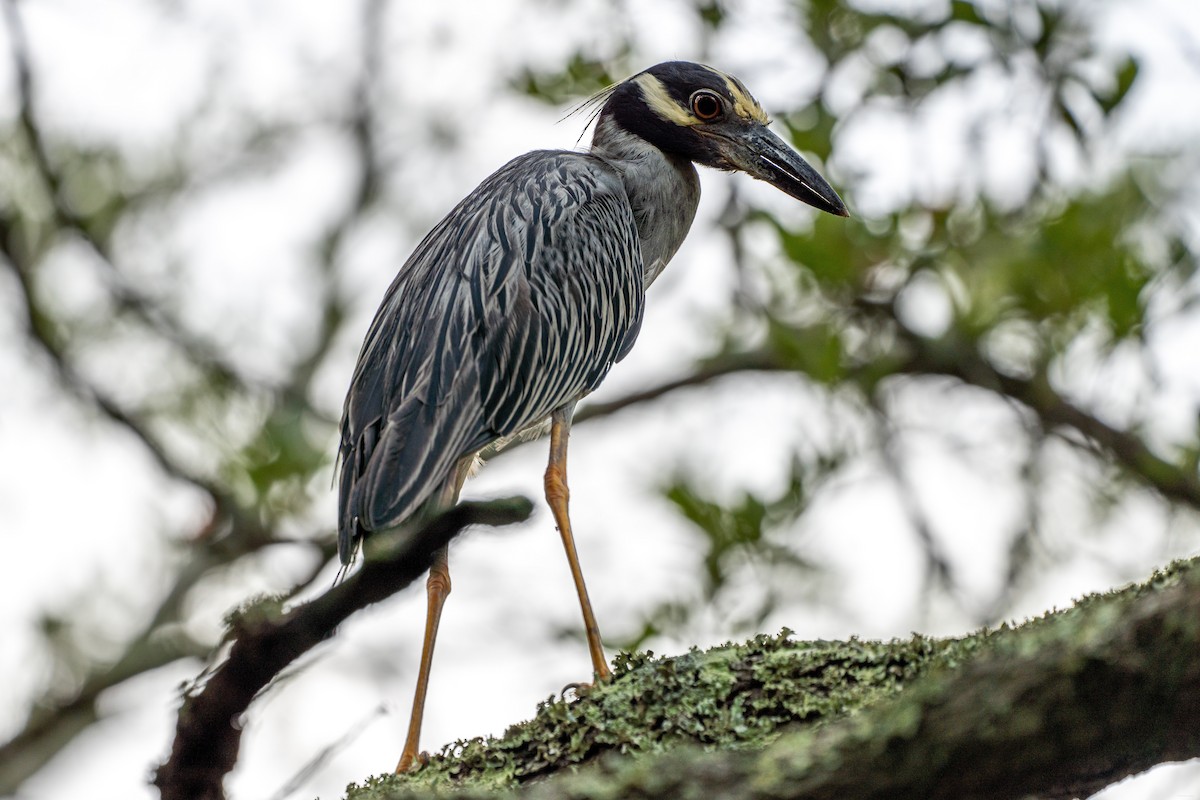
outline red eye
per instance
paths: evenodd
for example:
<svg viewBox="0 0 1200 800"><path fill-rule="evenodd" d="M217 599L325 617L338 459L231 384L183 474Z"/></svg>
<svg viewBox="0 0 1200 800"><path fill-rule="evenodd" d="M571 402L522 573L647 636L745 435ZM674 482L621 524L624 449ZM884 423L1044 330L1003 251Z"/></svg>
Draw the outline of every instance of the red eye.
<svg viewBox="0 0 1200 800"><path fill-rule="evenodd" d="M696 117L703 121L711 121L720 117L723 111L723 107L720 98L711 92L702 90L693 94L691 98L691 108Z"/></svg>

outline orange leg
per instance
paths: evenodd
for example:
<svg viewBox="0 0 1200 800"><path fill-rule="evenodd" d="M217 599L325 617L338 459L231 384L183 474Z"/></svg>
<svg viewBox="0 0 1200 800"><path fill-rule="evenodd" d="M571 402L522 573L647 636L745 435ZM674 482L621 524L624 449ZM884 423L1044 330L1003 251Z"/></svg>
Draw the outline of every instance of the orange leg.
<svg viewBox="0 0 1200 800"><path fill-rule="evenodd" d="M409 771L413 766L419 751L419 737L423 719L424 708L436 636L444 603L451 590L451 585L448 567L448 549L444 547L437 552L426 583L428 601L425 631L417 682L406 742L395 771L401 773Z"/></svg>
<svg viewBox="0 0 1200 800"><path fill-rule="evenodd" d="M591 606L583 576L579 563L568 514L569 491L567 481L566 466L568 439L574 403L567 407L554 412L551 418L550 449L549 463L545 475L545 495L561 535L583 615L586 635L596 680L607 680L611 675L604 653L597 624Z"/></svg>

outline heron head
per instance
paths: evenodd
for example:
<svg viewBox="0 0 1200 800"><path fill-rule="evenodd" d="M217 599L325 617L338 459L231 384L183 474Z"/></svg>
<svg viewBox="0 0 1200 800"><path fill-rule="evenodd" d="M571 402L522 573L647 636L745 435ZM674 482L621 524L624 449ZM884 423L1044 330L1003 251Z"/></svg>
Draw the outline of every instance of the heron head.
<svg viewBox="0 0 1200 800"><path fill-rule="evenodd" d="M599 115L611 119L622 131L639 137L664 152L682 157L706 166L729 171L740 171L769 183L789 195L820 210L847 217L846 206L829 184L795 151L768 128L769 118L739 79L702 64L676 61L658 64L612 88Z"/></svg>

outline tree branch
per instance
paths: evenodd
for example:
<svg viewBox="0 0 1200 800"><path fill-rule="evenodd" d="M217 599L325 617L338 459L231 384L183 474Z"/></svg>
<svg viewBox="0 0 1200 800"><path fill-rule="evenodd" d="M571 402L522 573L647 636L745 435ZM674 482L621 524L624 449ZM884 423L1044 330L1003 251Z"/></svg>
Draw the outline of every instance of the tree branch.
<svg viewBox="0 0 1200 800"><path fill-rule="evenodd" d="M209 651L209 647L179 631L150 637L149 632L128 643L119 661L106 667L96 667L76 693L64 701L35 708L19 733L0 747L0 795L17 794L22 783L41 768L87 727L101 718L97 703L102 692L134 677L186 657L200 658Z"/></svg>
<svg viewBox="0 0 1200 800"><path fill-rule="evenodd" d="M959 639L881 642L790 642L783 636L660 660L635 655L618 664L617 678L575 701L543 704L534 720L514 727L500 740L460 742L415 775L378 777L348 795L349 800L428 797L428 786L466 785L461 797L673 798L688 797L829 800L848 797L899 800L992 800L1011 797L1069 798L1083 796L1162 762L1200 757L1200 561L1180 562L1141 585L1080 601L1076 606L1016 627L987 631ZM508 786L504 793L469 787ZM570 765L596 762L576 772Z"/></svg>
<svg viewBox="0 0 1200 800"><path fill-rule="evenodd" d="M181 629L167 627L178 619L185 598L200 580L213 569L271 544L280 543L271 533L256 525L253 529L234 530L230 535L219 535L228 523L215 515L188 543L190 557L179 570L170 589L139 634L126 643L120 657L112 664L94 664L79 689L69 696L42 698L18 733L0 746L0 796L16 792L24 781L42 767L91 723L101 718L96 704L103 692L133 677L188 657L202 657L210 652L212 645L184 635ZM324 565L335 551L333 544L317 545L323 554L319 562Z"/></svg>
<svg viewBox="0 0 1200 800"><path fill-rule="evenodd" d="M241 731L237 720L253 699L283 668L334 633L336 627L354 612L382 600L411 584L429 568L435 551L447 544L459 531L472 524L504 525L525 520L533 510L530 502L520 497L485 503L462 503L431 520L396 543L380 542L380 551L366 560L361 570L323 595L278 617L262 605L240 615L233 627L234 640L227 659L206 679L202 688L187 695L180 711L171 757L157 769L154 782L165 800L218 800L223 797L222 780L237 760Z"/></svg>
<svg viewBox="0 0 1200 800"><path fill-rule="evenodd" d="M572 420L574 425L608 417L627 409L657 400L682 389L704 386L725 376L748 372L790 372L795 371L773 351L762 349L723 354L703 361L687 374L606 402L589 402L579 409ZM546 435L549 431L549 419L522 432L515 437L502 439L484 448L480 455L481 460L487 461Z"/></svg>
<svg viewBox="0 0 1200 800"><path fill-rule="evenodd" d="M992 391L1016 401L1031 410L1047 428L1068 427L1098 445L1131 474L1167 498L1200 509L1200 474L1178 467L1158 455L1137 435L1110 425L1073 404L1051 386L1047 375L1043 371L1032 378L1017 377L1005 373L995 367L969 343L957 340L950 342L929 339L906 329L897 323L897 329L910 349L910 354L897 368L898 372L913 374L935 374L953 377L967 384Z"/></svg>
<svg viewBox="0 0 1200 800"><path fill-rule="evenodd" d="M114 402L80 375L71 363L50 318L36 301L32 274L34 269L16 243L16 229L20 221L0 213L0 255L14 276L26 314L27 339L43 352L52 365L61 385L83 403L97 410L106 418L135 437L139 441L166 475L197 487L221 504L225 493L212 482L187 470L172 459L143 421Z"/></svg>
<svg viewBox="0 0 1200 800"><path fill-rule="evenodd" d="M950 343L921 336L901 326L893 315L891 319L909 352L889 367L894 374L947 376L1011 399L1030 409L1047 428L1068 428L1100 446L1135 477L1167 498L1200 509L1200 475L1185 470L1159 456L1137 435L1110 425L1072 403L1054 389L1045 374L1029 379L1009 375L996 368L968 343L957 341ZM576 423L602 418L626 409L659 399L681 389L704 385L726 376L750 372L794 372L801 371L776 349L766 346L723 355L702 363L691 373L605 403L593 403L581 408L574 418ZM527 440L503 441L499 447L484 452L489 459L522 444ZM880 365L872 363L871 368L877 371ZM872 311L879 312L879 307L870 305ZM852 366L849 371L852 376L857 372Z"/></svg>
<svg viewBox="0 0 1200 800"><path fill-rule="evenodd" d="M133 407L117 402L76 368L68 335L42 301L36 280L46 241L17 206L0 215L0 264L11 270L26 315L25 340L44 355L61 387L83 405L136 438L166 475L202 490L213 504L213 516L195 533L181 536L190 554L179 568L171 588L141 632L129 640L115 662L92 665L76 691L43 696L20 730L0 747L0 795L13 791L100 716L96 704L101 693L143 671L152 670L184 657L205 655L211 646L163 629L177 619L187 594L211 571L281 539L256 509L244 506L225 485L195 471L179 461L156 433L150 419ZM95 255L116 308L130 312L219 383L227 383L246 395L252 390L272 393L276 406L271 416L298 412L307 417L323 419L306 397L311 378L329 353L329 347L342 321L342 296L336 290L336 257L344 237L371 204L378 178L378 160L370 132L373 124L368 94L378 52L380 3L372 1L364 11L363 30L368 45L352 118L347 124L358 146L357 185L346 211L332 223L319 249L322 273L328 282L318 341L294 370L288 384L276 390L239 376L210 349L156 307L152 299L133 290L123 278L106 235L89 217L81 216L65 198L61 174L35 114L35 92L28 45L17 5L13 0L3 0L18 91L18 133L24 137L24 157L46 194L51 232L76 237ZM311 544L324 551L323 566L334 549L314 540Z"/></svg>
<svg viewBox="0 0 1200 800"><path fill-rule="evenodd" d="M703 361L690 373L608 402L587 404L575 415L574 422L578 423L605 417L634 406L661 398L681 389L702 386L727 375L745 372L765 372L790 371L789 366L774 352L766 348L730 354L725 354Z"/></svg>

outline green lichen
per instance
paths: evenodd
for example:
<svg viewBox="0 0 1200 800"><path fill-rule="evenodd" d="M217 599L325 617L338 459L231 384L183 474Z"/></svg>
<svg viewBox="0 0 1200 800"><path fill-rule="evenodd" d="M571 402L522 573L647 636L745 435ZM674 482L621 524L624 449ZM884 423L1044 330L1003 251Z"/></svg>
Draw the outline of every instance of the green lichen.
<svg viewBox="0 0 1200 800"><path fill-rule="evenodd" d="M1017 627L1001 626L959 638L936 639L920 636L894 641L795 641L786 629L776 636L760 635L743 644L728 644L671 657L659 657L650 652L622 653L614 660L614 678L569 698L547 698L531 720L513 726L501 737L454 742L410 775L375 777L362 786L349 786L348 800L382 800L434 788L468 789L467 794L508 789L609 755L658 753L684 744L722 750L764 747L785 734L798 740L792 756L810 764L837 757L836 750L825 746L806 747L801 740L822 741L817 735L828 722L850 722L844 734L870 747L888 747L888 742L912 737L921 720L921 704L939 692L939 675L947 675L988 652L1002 659L1048 647L1065 638L1084 641L1104 628L1104 612L1183 580L1200 581L1200 573L1191 562L1180 562L1156 573L1143 584L1080 600L1074 607L1035 619ZM858 715L859 710L898 698L887 715ZM1013 709L996 707L992 712L997 719L1008 717ZM799 765L779 763L779 770L795 771ZM980 704L1007 702L983 695ZM916 692L902 691L921 678ZM769 773L769 761L759 766Z"/></svg>
<svg viewBox="0 0 1200 800"><path fill-rule="evenodd" d="M895 642L797 642L786 629L777 636L760 635L741 645L729 644L668 658L655 657L653 653L621 653L614 661L614 680L594 687L573 698L550 698L540 704L534 719L512 726L502 737L459 741L447 746L414 774L376 778L351 792L352 800L366 800L400 788L464 786L497 789L510 787L608 753L650 753L688 742L719 748L762 747L778 736L781 727L839 717L895 692L928 668L931 659L947 649L947 643L921 637Z"/></svg>

